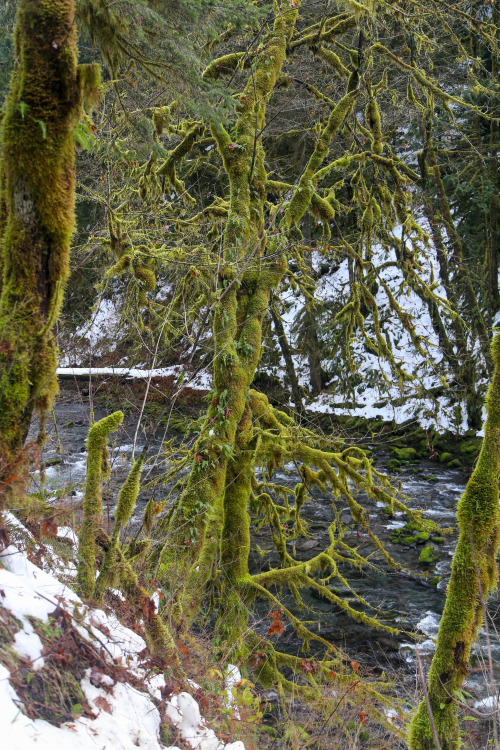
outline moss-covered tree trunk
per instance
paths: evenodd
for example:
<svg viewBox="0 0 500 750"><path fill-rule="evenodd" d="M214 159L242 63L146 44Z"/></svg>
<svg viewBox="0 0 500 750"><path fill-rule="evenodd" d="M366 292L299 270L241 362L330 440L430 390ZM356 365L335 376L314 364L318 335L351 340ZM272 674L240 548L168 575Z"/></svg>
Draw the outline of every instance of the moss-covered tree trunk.
<svg viewBox="0 0 500 750"><path fill-rule="evenodd" d="M170 522L167 541L160 565L161 574L175 590L180 608L177 614L185 622L196 614L196 603L202 594L209 567L196 576L198 591L186 586L190 568L200 555L204 559L204 547L215 548L214 541L219 538L221 522L227 530L231 511L227 506L225 490L228 459L234 453L237 442L237 432L244 413L248 394L261 353L262 322L269 305L271 292L279 284L286 267L281 255L265 259L264 206L267 179L261 138L255 139L255 133L263 131L267 98L274 88L286 56L286 45L295 24L300 2L292 8L288 6L278 9L272 35L265 51L259 58L254 76L250 78L239 100L239 118L233 140L220 123L213 123L212 130L230 182L230 206L224 234L224 254L228 269L220 275L213 328L215 354L214 369L214 390L216 395L207 415L207 422L213 426L198 441L198 451L184 492ZM183 598L187 607L179 603Z"/></svg>
<svg viewBox="0 0 500 750"><path fill-rule="evenodd" d="M78 81L74 0L19 0L15 33L15 63L2 126L2 179L3 229L1 249L0 347L0 473L7 471L24 444L34 408L48 408L56 389L56 349L52 328L60 308L64 284L68 273L70 241L74 226L74 174L73 131L80 111L80 89Z"/></svg>
<svg viewBox="0 0 500 750"><path fill-rule="evenodd" d="M500 334L495 334L491 349L494 371L487 398L487 414L483 444L476 466L458 505L457 513L459 537L453 560L445 607L439 629L437 644L428 679L428 686L430 705L442 750L457 750L460 746L460 731L457 715L457 695L467 674L471 650L483 621L482 600L497 583L498 573L496 559L500 537L499 492L500 458ZM410 729L410 750L434 750L435 746L430 718L425 701L421 702Z"/></svg>

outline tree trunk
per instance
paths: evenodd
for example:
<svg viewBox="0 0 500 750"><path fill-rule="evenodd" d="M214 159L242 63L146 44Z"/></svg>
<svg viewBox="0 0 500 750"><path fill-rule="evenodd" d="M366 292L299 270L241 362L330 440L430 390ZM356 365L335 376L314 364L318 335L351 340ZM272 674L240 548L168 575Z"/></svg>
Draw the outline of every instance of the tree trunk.
<svg viewBox="0 0 500 750"><path fill-rule="evenodd" d="M273 305L271 305L270 311L274 326L285 362L287 375L290 382L292 397L296 409L300 415L304 410L300 389L291 352L282 321L279 315L276 311Z"/></svg>
<svg viewBox="0 0 500 750"><path fill-rule="evenodd" d="M0 480L21 451L34 409L47 410L57 389L56 375L56 348L52 329L60 308L65 280L68 274L70 242L74 227L74 164L73 129L78 120L80 109L80 91L77 68L76 31L73 0L19 0L15 33L15 64L3 118L2 167L2 270L0 310Z"/></svg>
<svg viewBox="0 0 500 750"><path fill-rule="evenodd" d="M498 573L496 560L500 539L499 491L500 457L500 333L494 337L491 349L494 371L487 398L487 414L484 439L478 461L458 505L457 514L459 537L453 560L445 607L439 629L436 650L429 673L428 690L433 719L442 750L457 750L461 746L456 697L468 673L470 653L483 622L483 602L497 583ZM431 722L425 700L422 701L410 727L410 750L434 750L435 746Z"/></svg>

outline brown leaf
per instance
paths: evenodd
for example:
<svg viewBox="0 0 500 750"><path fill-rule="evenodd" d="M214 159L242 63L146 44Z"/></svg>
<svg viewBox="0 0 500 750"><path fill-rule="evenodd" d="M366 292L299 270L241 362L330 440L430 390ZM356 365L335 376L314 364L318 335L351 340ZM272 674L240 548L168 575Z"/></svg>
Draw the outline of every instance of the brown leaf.
<svg viewBox="0 0 500 750"><path fill-rule="evenodd" d="M41 535L48 536L54 538L57 534L58 527L54 517L50 517L43 520L41 524Z"/></svg>
<svg viewBox="0 0 500 750"><path fill-rule="evenodd" d="M5 526L2 522L0 525L0 551L2 551L7 547L9 546L10 542L9 536Z"/></svg>
<svg viewBox="0 0 500 750"><path fill-rule="evenodd" d="M275 635L279 636L285 630L285 626L281 618L281 612L277 611L268 613L272 620L271 624L268 629L267 634L270 635Z"/></svg>
<svg viewBox="0 0 500 750"><path fill-rule="evenodd" d="M256 652L254 656L254 660L251 664L252 669L258 669L262 664L264 660L264 653L262 652Z"/></svg>
<svg viewBox="0 0 500 750"><path fill-rule="evenodd" d="M356 674L359 673L360 665L355 661L351 661L351 667Z"/></svg>
<svg viewBox="0 0 500 750"><path fill-rule="evenodd" d="M156 607L155 603L153 599L146 599L144 602L142 611L147 621L150 621L156 613Z"/></svg>
<svg viewBox="0 0 500 750"><path fill-rule="evenodd" d="M169 680L160 689L161 696L162 700L167 700L173 695L179 693L179 687L173 680Z"/></svg>
<svg viewBox="0 0 500 750"><path fill-rule="evenodd" d="M318 670L318 665L316 662L312 662L306 659L301 659L300 662L302 671L306 674L310 674L308 673L315 674Z"/></svg>
<svg viewBox="0 0 500 750"><path fill-rule="evenodd" d="M360 724L365 725L366 725L366 721L368 717L368 714L364 711L360 711L358 715L359 717Z"/></svg>
<svg viewBox="0 0 500 750"><path fill-rule="evenodd" d="M107 699L103 696L99 696L93 700L94 703L97 707L110 714L112 713L112 710L110 705Z"/></svg>

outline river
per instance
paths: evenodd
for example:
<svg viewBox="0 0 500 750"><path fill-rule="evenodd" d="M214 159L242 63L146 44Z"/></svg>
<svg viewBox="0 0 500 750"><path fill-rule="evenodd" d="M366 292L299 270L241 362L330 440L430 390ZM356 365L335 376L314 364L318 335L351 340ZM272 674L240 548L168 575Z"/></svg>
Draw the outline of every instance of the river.
<svg viewBox="0 0 500 750"><path fill-rule="evenodd" d="M414 632L418 634L419 650L426 668L429 664L445 599L445 594L456 537L455 533L447 534L443 543L433 545L439 560L429 566L419 562L422 544L393 544L394 530L404 526L407 520L399 512L389 519L381 504L360 495L360 502L368 509L372 529L386 545L392 557L416 574L394 571L379 562L377 569L342 570L353 589L370 603L379 617L389 625L401 629L397 636L356 623L343 611L320 599L309 591L304 592L305 602L311 609L306 618L323 637L346 650L359 663L405 674L410 682L415 676ZM62 395L54 409L55 422L47 425L48 439L43 458L48 463L43 493L54 498L69 497L76 504L82 498L86 467L85 443L88 429L90 409L88 401L77 389L62 385ZM445 468L431 461L423 461L412 466L406 466L398 477L413 509L422 509L443 527L454 527L456 506L468 476L462 471ZM314 488L314 498L303 507L302 515L307 520L310 536L295 543L295 554L300 559L308 559L328 545L328 526L333 518L332 497ZM114 437L111 453L112 475L108 491L104 493L105 525L112 522L113 498L130 465L137 416L132 416ZM489 692L484 677L486 642L483 630L472 663L473 669L465 685L478 709ZM269 530L254 534L254 547L251 560L252 570L265 569L276 559ZM163 427L158 429L148 448L143 475L158 476L165 468L160 449L165 435ZM500 681L500 639L494 631L494 626L500 628L499 599L491 598L488 609L492 614L492 652L496 682ZM337 507L348 529L347 538L358 548L371 549L371 544L351 522L349 508L339 500ZM291 627L287 627L280 639L279 646L289 652L298 653L300 645ZM276 481L293 487L299 481L294 464L276 473ZM255 629L264 633L268 625L264 620L269 605L258 605L255 610ZM131 524L136 528L150 493L142 491ZM374 463L382 470L389 455L382 446L374 450ZM332 581L332 588L356 607L355 597L338 582ZM97 405L93 410L96 421L112 411ZM142 450L146 437L140 432L136 447L136 455ZM164 487L157 490L156 499L161 501L169 489ZM42 491L39 474L33 475L33 485ZM299 614L292 599L287 596L286 605ZM257 546L269 555L263 557L257 553ZM428 577L418 576L428 570Z"/></svg>

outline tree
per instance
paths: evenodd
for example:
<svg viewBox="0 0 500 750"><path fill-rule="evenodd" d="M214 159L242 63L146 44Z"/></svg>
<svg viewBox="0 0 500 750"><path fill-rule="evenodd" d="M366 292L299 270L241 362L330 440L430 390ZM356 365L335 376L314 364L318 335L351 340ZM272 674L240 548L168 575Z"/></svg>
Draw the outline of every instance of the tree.
<svg viewBox="0 0 500 750"><path fill-rule="evenodd" d="M1 333L0 360L0 475L5 479L25 440L33 410L48 410L57 387L55 378L56 352L53 334L53 325L58 315L69 267L69 249L74 226L74 178L73 131L80 118L83 94L95 89L98 82L98 70L93 66L77 67L74 4L71 0L48 0L44 3L22 0L18 7L15 35L15 64L2 125L1 266L0 329Z"/></svg>
<svg viewBox="0 0 500 750"><path fill-rule="evenodd" d="M461 747L460 728L457 716L457 699L468 670L471 651L483 622L484 608L488 593L496 587L498 579L497 555L500 544L499 484L500 466L500 411L500 333L495 333L491 349L494 371L487 398L487 411L482 448L476 465L458 505L457 514L459 537L453 559L451 577L448 585L445 608L440 624L436 648L428 678L428 704L423 700L412 722L410 733L410 750L432 750L436 747L433 724L442 750L456 750Z"/></svg>
<svg viewBox="0 0 500 750"><path fill-rule="evenodd" d="M171 108L163 107L153 113L159 135L177 136L177 144L157 166L154 157L135 174L150 205L168 188L185 200L183 218L170 206L175 230L162 248L140 247L124 214L119 223L130 239L126 249L122 242L112 273L133 274L146 263L155 268L180 258L187 271L182 289L172 301L169 322L175 321L189 284L196 290L197 306L192 319L199 325L198 309L213 313L214 388L210 405L193 451L179 459L179 467L191 466L188 476L179 480L179 496L160 526L164 549L153 556L154 570L175 601L174 613L179 626L186 629L196 616L204 595L220 568L220 633L243 658L256 650L265 654L256 670L261 680L289 686L278 667L295 664L293 658L276 652L269 640L257 638L248 628L248 610L255 597L262 597L285 614L305 643L314 638L329 646L280 603L272 589L287 585L300 605L300 588L306 585L368 624L381 625L376 619L352 608L327 586L332 577L340 576L339 564L363 564L363 558L344 544L338 520L331 527L330 546L307 563L298 562L288 551L286 541L305 532L299 512L314 484L344 496L354 517L389 565L396 565L370 528L368 517L351 491L352 486L410 514L361 450L333 444L296 425L290 416L272 407L264 396L251 388L261 349L263 319L277 290L287 285L310 288L309 267L302 256L311 250L300 233L301 220L308 212L322 224L327 245L340 203L337 194L348 185L356 230L348 239L339 232L335 240L352 263L350 298L339 314L350 337L356 325L368 349L387 359L396 378L412 379L393 352L391 342L381 326L371 286L378 279L394 314L416 349L425 357L424 342L381 274L371 249L375 240L383 241L398 221L405 237L395 244L410 283L447 315L454 316L447 301L436 294L432 279L426 278L420 256L429 240L409 210L408 187L420 177L395 154L383 134L381 113L391 75L401 73L447 104L455 98L441 89L419 68L408 65L373 37L378 15L367 9L329 15L310 25L298 26L300 3L274 4L274 18L251 57L247 50L231 52L210 63L204 76L232 75L244 80L235 98L234 126L230 131L218 120L178 120L173 126ZM292 52L304 47L331 65L338 75L336 99L309 85L322 110L314 127L315 139L302 173L293 182L273 176L266 162L265 137L267 109L274 93L287 84L288 64L294 69ZM254 577L248 573L251 522L270 524L281 565ZM209 204L198 206L188 181L196 182L196 165L206 170L206 150L214 146L216 184L222 187ZM295 461L303 478L290 499L290 491L273 480L274 471L289 461ZM342 59L324 46L341 38ZM150 309L155 306L147 300L148 287L142 282L143 303ZM183 160L189 156L195 162L184 168ZM221 237L216 230L219 222L224 226ZM370 315L371 335L364 322Z"/></svg>
<svg viewBox="0 0 500 750"><path fill-rule="evenodd" d="M115 77L122 63L140 66L151 76L164 82L174 66L183 62L182 84L186 87L200 83L199 45L195 43L183 46L171 42L157 43L153 61L144 50L151 39L168 22L178 28L200 17L206 3L188 0L167 12L155 3L139 4L125 0L114 7L96 0L83 0L76 6L74 0L27 0L19 3L15 28L14 63L2 126L2 159L0 229L2 240L0 255L0 480L13 476L13 468L27 435L33 411L38 411L43 419L39 439L43 442L43 420L57 390L56 370L57 360L53 329L59 315L69 268L70 243L75 227L74 205L75 197L74 139L87 143L88 121L83 129L79 127L85 103L89 111L98 101L101 69L96 62L77 66L77 20L99 47L102 57ZM215 13L200 24L209 33L219 26L219 15ZM240 11L240 2L233 2L235 26L243 19L256 13Z"/></svg>

